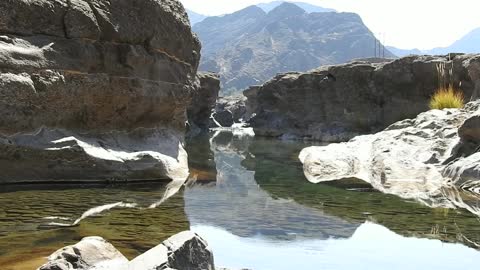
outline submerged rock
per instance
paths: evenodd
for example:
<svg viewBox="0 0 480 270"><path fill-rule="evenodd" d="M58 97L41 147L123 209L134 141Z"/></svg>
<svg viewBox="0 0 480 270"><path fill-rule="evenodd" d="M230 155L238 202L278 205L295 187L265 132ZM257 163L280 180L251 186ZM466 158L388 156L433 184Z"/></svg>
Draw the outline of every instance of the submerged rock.
<svg viewBox="0 0 480 270"><path fill-rule="evenodd" d="M320 147L310 147L302 150L299 157L304 167L304 172L308 180L314 183L350 178L356 178L366 181L378 190L405 198L413 198L429 204L434 204L446 206L461 206L480 214L480 208L463 204L462 198L453 198L445 194L445 188L460 188L467 187L474 192L479 187L480 171L480 165L479 142L472 143L459 136L458 131L468 129L477 129L475 119L480 111L480 101L475 101L468 104L462 109L432 110L421 114L414 119L409 119L398 122L390 126L384 131L371 135L358 136L346 143L338 143Z"/></svg>
<svg viewBox="0 0 480 270"><path fill-rule="evenodd" d="M451 56L411 56L392 61L376 62L361 60L342 65L321 67L307 73L288 73L278 75L260 87L254 87L244 92L247 97L247 108L253 109L254 117L249 121L257 135L326 141L333 142L346 141L358 135L377 132L398 121L416 116L420 113L428 110L429 100L439 86L437 65L444 62L447 69L452 69L452 83L464 93L467 100L477 92L480 86L478 76L480 59L480 55L453 55Z"/></svg>
<svg viewBox="0 0 480 270"><path fill-rule="evenodd" d="M187 163L183 148L183 141L187 107L195 87L195 76L199 60L200 43L191 31L185 11L180 3L174 0L145 0L132 2L127 0L28 1L24 0L12 1L0 1L0 99L1 169L0 183L9 182L61 179L68 180L98 179L165 179L188 174Z"/></svg>
<svg viewBox="0 0 480 270"><path fill-rule="evenodd" d="M47 263L37 270L152 270L161 269L184 270L211 270L215 269L214 264L213 254L206 241L196 234L190 231L184 231L169 238L159 245L130 261L123 256L120 252L102 238L98 237L87 237L77 244L63 248L50 255Z"/></svg>

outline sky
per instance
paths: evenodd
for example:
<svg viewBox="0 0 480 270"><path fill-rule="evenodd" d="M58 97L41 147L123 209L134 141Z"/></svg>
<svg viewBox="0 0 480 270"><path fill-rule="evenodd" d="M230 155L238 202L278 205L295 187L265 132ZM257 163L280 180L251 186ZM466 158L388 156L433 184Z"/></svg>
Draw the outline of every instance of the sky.
<svg viewBox="0 0 480 270"><path fill-rule="evenodd" d="M386 45L404 49L429 49L448 46L465 35L472 30L480 27L480 0L371 0L298 0L304 2L328 8L332 8L342 12L354 12L359 14L365 23L379 39L383 41ZM234 12L250 5L272 1L266 0L180 0L187 9L206 15L219 15Z"/></svg>

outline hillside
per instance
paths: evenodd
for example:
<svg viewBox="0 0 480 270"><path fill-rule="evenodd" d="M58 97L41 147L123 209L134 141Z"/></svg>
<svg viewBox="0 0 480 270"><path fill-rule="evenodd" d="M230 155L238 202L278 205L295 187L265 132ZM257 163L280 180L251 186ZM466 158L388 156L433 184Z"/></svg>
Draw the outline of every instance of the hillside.
<svg viewBox="0 0 480 270"><path fill-rule="evenodd" d="M198 34L203 46L200 70L219 72L223 85L223 95L234 93L250 86L263 83L279 72L294 71L306 71L324 65L343 63L356 58L372 57L374 53L374 37L372 33L364 24L358 14L329 12L321 13L308 13L297 5L289 3L283 3L266 14L259 6L251 6L237 12L220 17L209 17L194 26L193 30ZM388 50L385 57L395 57Z"/></svg>

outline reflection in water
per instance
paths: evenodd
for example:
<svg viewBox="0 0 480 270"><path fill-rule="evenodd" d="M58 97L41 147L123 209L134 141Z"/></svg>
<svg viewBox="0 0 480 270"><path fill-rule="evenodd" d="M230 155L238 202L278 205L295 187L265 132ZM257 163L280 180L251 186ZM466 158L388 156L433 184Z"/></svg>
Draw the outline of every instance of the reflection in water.
<svg viewBox="0 0 480 270"><path fill-rule="evenodd" d="M236 268L248 267L256 270L305 269L471 269L480 258L476 243L480 243L480 229L478 217L470 213L479 200L462 193L455 194L457 201L472 202L470 212L462 209L429 208L417 202L378 192L368 185L353 179L324 184L311 184L304 178L302 166L297 159L299 151L308 145L296 142L285 142L236 136L222 131L213 138L205 137L189 141L186 147L190 155L191 176L183 190L184 181L174 181L168 185L154 184L115 186L52 186L0 190L0 263L2 270L18 269L23 270L33 269L41 263L44 257L61 247L78 242L83 236L98 235L110 241L130 258L156 245L171 235L192 227L213 245L217 266ZM52 222L71 223L83 215L88 216L75 227L38 230L39 226ZM129 205L137 204L134 208L113 208L106 211L88 210L103 205L118 206L119 201Z"/></svg>
<svg viewBox="0 0 480 270"><path fill-rule="evenodd" d="M186 211L192 227L210 242L216 253L216 260L220 265L234 268L247 267L254 269L317 269L322 265L328 265L327 269L378 269L395 268L398 264L400 269L429 269L437 263L432 261L439 254L450 254L448 262L443 261L438 269L471 269L480 257L478 252L467 247L477 247L475 243L480 240L480 230L478 218L464 210L426 207L414 201L378 192L364 182L352 179L324 184L311 184L304 178L302 164L297 160L298 152L307 145L296 142L287 142L239 137L226 133L220 134L212 140L211 150L215 160L215 167L209 169L217 173L217 183L199 184L187 188L184 194ZM311 250L327 248L331 246L343 247L337 253L326 252L319 256ZM346 253L350 255L351 266L344 261ZM438 241L460 243L465 245L442 244ZM396 262L410 256L412 261ZM385 236L384 241L372 241L383 239L379 235ZM464 260L459 265L455 260Z"/></svg>
<svg viewBox="0 0 480 270"><path fill-rule="evenodd" d="M223 229L209 226L193 226L192 230L207 238L216 256L215 260L218 265L227 265L233 269L287 270L295 269L310 270L326 269L345 270L375 270L396 269L400 270L411 269L473 270L478 269L478 260L480 256L478 251L458 244L444 244L437 240L406 238L395 233L382 226L367 222L357 228L352 237L345 239L316 239L288 241L275 241L262 237L242 238L228 232Z"/></svg>

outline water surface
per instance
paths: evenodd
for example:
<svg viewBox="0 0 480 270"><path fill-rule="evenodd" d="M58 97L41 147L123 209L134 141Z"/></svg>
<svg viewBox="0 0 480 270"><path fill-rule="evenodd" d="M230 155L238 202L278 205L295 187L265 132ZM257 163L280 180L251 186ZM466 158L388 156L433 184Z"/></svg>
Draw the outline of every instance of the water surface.
<svg viewBox="0 0 480 270"><path fill-rule="evenodd" d="M194 139L187 144L192 174L187 186L158 207L148 208L161 200L166 189L165 184L75 186L42 186L2 187L0 194L0 264L3 269L35 269L50 253L66 245L75 243L85 236L99 235L110 241L128 257L132 258L159 243L171 235L190 228L204 237L213 248L217 265L237 269L246 267L259 270L308 269L478 269L480 234L479 218L463 209L429 208L417 202L383 194L354 179L322 184L311 184L304 177L302 167L297 158L299 151L307 144L235 136L225 131L214 136ZM92 207L120 202L137 205L132 208L114 208L82 220L78 226L67 228L45 227L53 221L71 223Z"/></svg>

